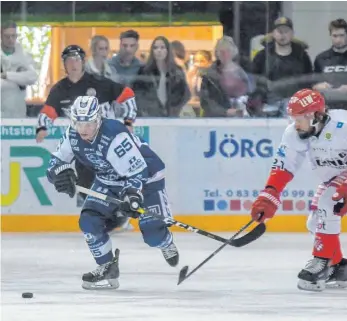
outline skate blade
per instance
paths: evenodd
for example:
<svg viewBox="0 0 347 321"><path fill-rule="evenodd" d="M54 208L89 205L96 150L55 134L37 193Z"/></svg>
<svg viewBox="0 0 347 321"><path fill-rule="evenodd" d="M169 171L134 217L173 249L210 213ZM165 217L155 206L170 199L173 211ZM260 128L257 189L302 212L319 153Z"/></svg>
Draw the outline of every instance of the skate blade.
<svg viewBox="0 0 347 321"><path fill-rule="evenodd" d="M315 283L313 283L309 281L299 279L297 286L300 290L315 292L322 292L325 288L325 281L318 281Z"/></svg>
<svg viewBox="0 0 347 321"><path fill-rule="evenodd" d="M347 281L330 281L332 282L327 282L326 284L326 288L331 289L343 289L347 288Z"/></svg>
<svg viewBox="0 0 347 321"><path fill-rule="evenodd" d="M111 279L109 280L104 280L97 282L91 282L83 281L82 286L83 289L88 290L113 290L119 288L119 284L120 286L118 279Z"/></svg>

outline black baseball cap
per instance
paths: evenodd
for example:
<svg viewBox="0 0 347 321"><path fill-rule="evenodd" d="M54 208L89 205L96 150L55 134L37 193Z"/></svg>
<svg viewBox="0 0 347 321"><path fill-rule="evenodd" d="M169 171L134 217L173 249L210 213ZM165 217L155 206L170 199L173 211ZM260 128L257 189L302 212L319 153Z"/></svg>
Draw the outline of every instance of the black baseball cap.
<svg viewBox="0 0 347 321"><path fill-rule="evenodd" d="M276 19L274 23L274 28L272 29L276 29L278 27L282 26L286 26L292 29L293 31L293 23L291 19L286 17L280 17Z"/></svg>

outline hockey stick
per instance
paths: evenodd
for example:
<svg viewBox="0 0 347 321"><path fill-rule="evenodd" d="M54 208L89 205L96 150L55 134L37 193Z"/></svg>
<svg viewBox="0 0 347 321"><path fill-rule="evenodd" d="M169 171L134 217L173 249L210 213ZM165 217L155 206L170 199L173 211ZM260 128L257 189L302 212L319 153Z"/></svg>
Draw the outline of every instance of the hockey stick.
<svg viewBox="0 0 347 321"><path fill-rule="evenodd" d="M261 224L244 236L234 240L231 242L229 240L212 233L206 231L187 224L182 222L177 221L170 217L163 217L159 215L153 213L149 213L141 208L137 211L141 214L147 214L163 221L169 225L174 225L178 227L204 236L234 247L241 247L246 245L252 242L262 235L265 231L265 228L263 232L259 227ZM76 185L77 191L90 196L112 203L119 205L121 201L117 199L107 195Z"/></svg>
<svg viewBox="0 0 347 321"><path fill-rule="evenodd" d="M210 255L189 273L188 272L189 267L188 266L184 266L180 271L179 275L179 279L177 285L181 284L185 280L199 269L225 247L229 243L225 243L222 245L215 251ZM253 220L252 220L245 225L234 235L228 240L228 242L232 242L235 238L247 228L255 221ZM266 229L265 224L261 223L255 229L250 232L251 233L258 228L259 232L261 232L258 237L259 237L264 233Z"/></svg>

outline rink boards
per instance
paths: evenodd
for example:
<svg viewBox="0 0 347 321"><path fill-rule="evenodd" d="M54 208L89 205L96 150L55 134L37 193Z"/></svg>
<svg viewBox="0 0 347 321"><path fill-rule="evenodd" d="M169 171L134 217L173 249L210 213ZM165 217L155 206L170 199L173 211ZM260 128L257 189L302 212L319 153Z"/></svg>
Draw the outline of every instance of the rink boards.
<svg viewBox="0 0 347 321"><path fill-rule="evenodd" d="M249 119L236 120L222 119L143 119L136 122L136 133L144 138L162 158L166 164L167 189L173 214L179 219L187 223L212 231L231 231L236 230L249 219L249 212L252 202L263 187L265 182L284 129L289 121L282 119L267 120ZM64 120L57 120L46 141L38 145L35 140L36 119L16 120L5 119L1 125L1 189L2 231L23 232L55 231L60 232L78 231L78 217L80 209L74 200L63 194L56 193L52 185L48 183L45 174L50 154L55 148L68 123ZM276 232L306 232L306 218L309 212L310 201L317 186L320 182L313 174L309 165L306 161L300 171L284 191L282 197L282 205L276 217L268 223L268 230ZM347 232L347 220L343 219L343 231Z"/></svg>

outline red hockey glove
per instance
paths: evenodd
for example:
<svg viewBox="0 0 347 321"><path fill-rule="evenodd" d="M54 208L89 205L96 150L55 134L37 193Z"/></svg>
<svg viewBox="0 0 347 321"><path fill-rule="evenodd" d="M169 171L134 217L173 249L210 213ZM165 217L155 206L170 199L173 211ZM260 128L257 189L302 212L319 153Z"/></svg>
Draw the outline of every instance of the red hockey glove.
<svg viewBox="0 0 347 321"><path fill-rule="evenodd" d="M280 197L279 193L274 189L269 187L264 189L259 195L255 201L252 206L251 213L252 218L258 222L262 222L266 219L272 218L275 214L277 210L281 203L279 197L280 199Z"/></svg>
<svg viewBox="0 0 347 321"><path fill-rule="evenodd" d="M343 216L347 214L347 180L346 180L336 189L336 193L333 194L332 199L332 200L337 201L343 200L343 203L337 203L334 207L334 214L336 215Z"/></svg>

